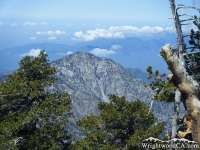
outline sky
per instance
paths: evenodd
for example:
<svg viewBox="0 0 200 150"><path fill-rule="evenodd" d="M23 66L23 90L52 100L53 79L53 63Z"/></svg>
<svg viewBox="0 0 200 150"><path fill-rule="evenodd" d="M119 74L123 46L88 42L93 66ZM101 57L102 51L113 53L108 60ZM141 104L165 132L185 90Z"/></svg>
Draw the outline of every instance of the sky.
<svg viewBox="0 0 200 150"><path fill-rule="evenodd" d="M130 36L142 36L145 34L152 34L166 31L171 33L173 30L173 20L167 19L172 16L171 13L170 4L169 0L83 0L60 0L58 1L52 0L0 0L0 49L4 48L32 43L50 42L70 45L82 41L91 41L100 38L122 38ZM200 0L176 0L177 4L193 5L200 8ZM181 13L186 13L188 10L181 10ZM190 11L190 13L194 13L194 11Z"/></svg>

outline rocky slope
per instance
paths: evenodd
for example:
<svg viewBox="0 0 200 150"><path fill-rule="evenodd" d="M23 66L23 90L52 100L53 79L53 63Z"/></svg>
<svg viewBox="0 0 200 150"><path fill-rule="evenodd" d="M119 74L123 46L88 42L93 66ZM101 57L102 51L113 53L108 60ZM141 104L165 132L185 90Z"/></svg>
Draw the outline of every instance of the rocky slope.
<svg viewBox="0 0 200 150"><path fill-rule="evenodd" d="M81 119L85 115L98 114L97 106L99 101L109 102L109 94L115 94L119 96L125 96L127 100L132 101L139 99L143 101L150 106L150 102L153 92L149 89L144 87L144 81L136 77L130 72L126 69L121 66L110 59L97 57L92 54L82 52L78 52L67 56L59 60L52 62L52 66L56 67L57 72L56 75L58 79L56 83L49 88L49 90L56 91L65 91L69 93L73 101L72 105L72 109L75 117L71 119L67 127L71 133L77 137L79 137L80 133L78 128L75 125L76 120ZM158 103L154 102L153 107L155 113L158 117L160 121L166 121L166 126L170 127L171 121L167 119L170 118L173 111L173 104L168 104Z"/></svg>
<svg viewBox="0 0 200 150"><path fill-rule="evenodd" d="M125 68L136 77L142 79L142 82L143 80L145 84L148 83L150 83L151 80L148 79L148 73L146 72L144 72L138 68Z"/></svg>
<svg viewBox="0 0 200 150"><path fill-rule="evenodd" d="M85 93L83 94L88 95L93 99L99 100L107 102L109 101L109 94L116 94L120 96L125 96L128 100L132 101L138 98L138 99L145 100L150 99L150 94L148 89L144 87L141 79L135 77L129 72L121 66L110 59L97 57L93 55L88 53L78 52L78 53L64 57L65 58L52 62L52 66L56 67L57 71L56 75L59 80L54 84L54 88L61 90L65 90L74 95L78 92ZM80 99L80 97L77 98Z"/></svg>
<svg viewBox="0 0 200 150"><path fill-rule="evenodd" d="M139 72L136 76L133 75L134 71L132 72L129 71L121 66L110 59L97 57L92 54L88 53L81 52L77 52L77 53L66 56L63 58L55 61L50 64L56 68L56 73L55 75L58 80L54 84L47 89L52 92L56 91L63 92L68 92L72 100L72 111L74 115L74 118L70 118L69 124L65 127L76 138L81 136L80 130L76 125L76 121L86 115L94 114L98 114L99 112L97 108L99 101L109 102L109 94L115 94L119 96L125 96L127 100L132 101L139 99L143 101L150 106L151 98L153 92L149 89L144 87L144 81L143 81L137 77L143 77L143 73ZM171 124L171 122L168 118L172 117L173 108L173 104L169 104L159 103L154 102L153 107L154 111L156 115L159 119L159 121L165 121L168 128ZM6 75L1 75L0 80L5 80Z"/></svg>

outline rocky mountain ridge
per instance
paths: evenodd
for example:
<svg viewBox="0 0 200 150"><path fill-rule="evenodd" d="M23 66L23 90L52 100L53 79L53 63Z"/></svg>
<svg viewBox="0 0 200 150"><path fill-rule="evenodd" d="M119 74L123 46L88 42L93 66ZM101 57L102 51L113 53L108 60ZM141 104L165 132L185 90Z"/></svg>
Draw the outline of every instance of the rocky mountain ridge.
<svg viewBox="0 0 200 150"><path fill-rule="evenodd" d="M52 62L51 65L56 68L56 75L57 80L52 86L48 87L49 91L53 92L57 91L70 93L69 94L72 100L72 110L74 117L70 119L66 129L76 138L81 137L80 129L76 125L76 121L86 115L94 114L98 114L99 112L97 108L99 102L103 101L105 102L109 102L109 94L115 94L119 96L125 96L126 100L133 101L139 99L145 102L150 107L151 97L154 92L149 89L144 87L144 81L138 78L143 73L139 72L136 77L132 74L135 71L139 71L137 69L131 72L124 68L120 65L112 60L107 58L101 58L89 53L81 52L77 52L77 53L65 56L61 59ZM166 126L170 126L171 124L168 119L172 116L173 108L173 104L167 104L154 102L153 106L154 112L160 121L166 121ZM2 78L4 81L7 75L3 75Z"/></svg>
<svg viewBox="0 0 200 150"><path fill-rule="evenodd" d="M96 98L102 101L109 102L108 98L110 94L115 94L121 96L125 96L128 100L132 101L138 99L144 100L150 98L150 93L149 89L145 88L141 79L137 78L120 65L116 63L110 59L97 57L92 54L82 52L78 52L75 54L67 56L62 59L55 61L50 64L57 69L56 77L57 75L58 80L55 84L55 87L59 88L64 86L63 84L70 86L71 89L75 91L84 91L84 93L89 95L96 99Z"/></svg>
<svg viewBox="0 0 200 150"><path fill-rule="evenodd" d="M151 99L153 91L149 89L144 87L144 81L135 76L130 72L117 63L107 58L103 58L97 57L92 54L83 52L77 52L77 53L66 56L63 58L55 61L51 63L53 67L55 67L57 71L56 76L59 79L48 89L54 91L65 91L69 93L73 101L72 106L72 110L74 114L74 118L71 118L69 123L67 127L75 137L79 137L80 131L75 124L76 120L81 119L83 116L93 114L98 114L99 112L97 108L99 101L109 102L109 94L115 94L119 96L124 96L129 101L133 101L139 99L145 102L150 107ZM162 103L154 102L153 105L154 112L160 121L165 121L166 127L170 129L171 123L168 117L172 117L173 107L173 103ZM134 71L138 71L137 69ZM138 75L142 73L140 72Z"/></svg>

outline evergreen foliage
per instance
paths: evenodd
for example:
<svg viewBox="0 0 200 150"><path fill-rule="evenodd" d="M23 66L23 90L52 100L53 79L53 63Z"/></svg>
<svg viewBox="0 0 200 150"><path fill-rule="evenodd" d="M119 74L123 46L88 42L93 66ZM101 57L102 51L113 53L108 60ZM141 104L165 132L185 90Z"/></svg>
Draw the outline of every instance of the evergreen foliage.
<svg viewBox="0 0 200 150"><path fill-rule="evenodd" d="M193 76L194 79L198 82L200 82L200 53L192 53L194 54L190 54L186 55L185 59L186 61L186 65L185 63L187 71L189 74L189 75ZM188 54L190 52L200 51L200 18L199 18L196 16L194 16L194 20L195 19L193 22L197 29L197 31L196 31L193 29L191 29L191 31L189 43L193 46L192 48L188 50Z"/></svg>
<svg viewBox="0 0 200 150"><path fill-rule="evenodd" d="M166 80L166 74L164 73L162 74L161 75L157 69L154 73L152 70L152 66L149 66L147 69L148 75L149 73L148 79L152 79L153 78L152 82L149 84L145 84L146 88L147 86L150 87L153 91L154 89L155 93L153 97L153 101L154 100L160 101L173 102L175 97L175 92L174 92L176 88L173 84L172 81Z"/></svg>
<svg viewBox="0 0 200 150"><path fill-rule="evenodd" d="M6 81L0 83L0 150L13 149L25 150L30 149L56 149L54 150L62 149L66 149L69 144L70 143L66 141L70 139L70 137L64 129L64 126L67 122L68 118L72 115L70 112L71 108L70 105L71 101L69 95L66 93L58 94L60 93L49 93L46 89L46 87L51 85L56 79L53 75L55 74L55 69L50 66L48 58L44 51L41 51L38 57L29 56L25 56L19 63L20 67L12 74L10 74Z"/></svg>
<svg viewBox="0 0 200 150"><path fill-rule="evenodd" d="M99 103L98 108L100 111L100 115L96 116L96 115L85 116L83 119L78 121L76 124L82 128L86 138L74 141L70 148L72 150L100 150L98 149L107 150L112 150L133 149L142 149L141 142L145 139L150 137L150 136L154 137L158 137L163 130L164 123L155 124L157 119L154 116L154 115L146 105L145 103L138 100L132 102L126 101L124 97L119 97L115 95L110 95L110 103L102 102Z"/></svg>
<svg viewBox="0 0 200 150"><path fill-rule="evenodd" d="M200 28L200 16L199 18L196 16L194 16L194 19L193 24L197 27L197 31L196 31L193 29L191 29L191 33L189 43L195 47L200 47L200 41L199 43L200 37L200 30L199 32Z"/></svg>

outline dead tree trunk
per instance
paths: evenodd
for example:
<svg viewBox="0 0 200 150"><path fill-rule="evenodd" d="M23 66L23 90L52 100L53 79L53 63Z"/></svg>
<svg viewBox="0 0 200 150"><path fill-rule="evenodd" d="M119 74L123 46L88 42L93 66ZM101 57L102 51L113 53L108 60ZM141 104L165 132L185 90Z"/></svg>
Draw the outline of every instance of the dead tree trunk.
<svg viewBox="0 0 200 150"><path fill-rule="evenodd" d="M179 131L178 135L181 137L185 137L188 133L191 133L192 135L193 140L198 142L200 145L200 101L199 84L189 76L185 68L184 64L180 58L173 50L168 43L165 46L161 48L160 53L160 55L164 58L167 63L169 68L171 71L173 75L170 75L168 79L171 80L181 93L181 99L185 107L185 111L184 121L187 125L188 128L185 132Z"/></svg>
<svg viewBox="0 0 200 150"><path fill-rule="evenodd" d="M179 118L180 107L181 99L181 94L179 90L177 89L176 88L175 97L174 106L174 110L172 124L172 133L171 138L175 138L176 137L177 129L177 125Z"/></svg>
<svg viewBox="0 0 200 150"><path fill-rule="evenodd" d="M189 14L185 14L179 15L177 11L177 10L181 8L191 8L195 9L199 11L200 10L194 7L181 5L176 5L174 0L169 0L170 2L172 13L177 35L177 49L176 54L171 48L169 45L165 45L161 50L160 52L163 57L167 63L170 70L171 70L173 74L168 77L173 81L175 86L177 87L179 91L176 91L176 93L174 105L174 112L172 126L172 138L174 138L176 134L177 128L177 123L178 119L179 109L180 100L182 101L186 111L184 118L184 122L186 123L188 127L186 131L184 132L179 131L178 135L181 137L185 137L187 134L192 133L192 137L194 141L197 141L200 145L200 109L199 84L189 76L187 72L186 72L184 56L186 54L186 50L184 41L184 37L182 33L181 25L185 25L180 23L182 22L192 20L191 18L184 20L179 21L179 16L187 15Z"/></svg>
<svg viewBox="0 0 200 150"><path fill-rule="evenodd" d="M184 53L184 45L185 45L184 43L182 31L180 22L177 10L175 3L175 1L174 0L170 0L170 4L172 12L174 23L176 28L177 36L177 45L178 49L177 51L177 55L182 62L184 63L184 59L182 54ZM177 88L175 95L174 107L174 111L172 123L172 134L171 138L175 138L176 137L177 129L177 124L179 117L178 119L179 115L180 107L181 95L180 90L179 92Z"/></svg>

